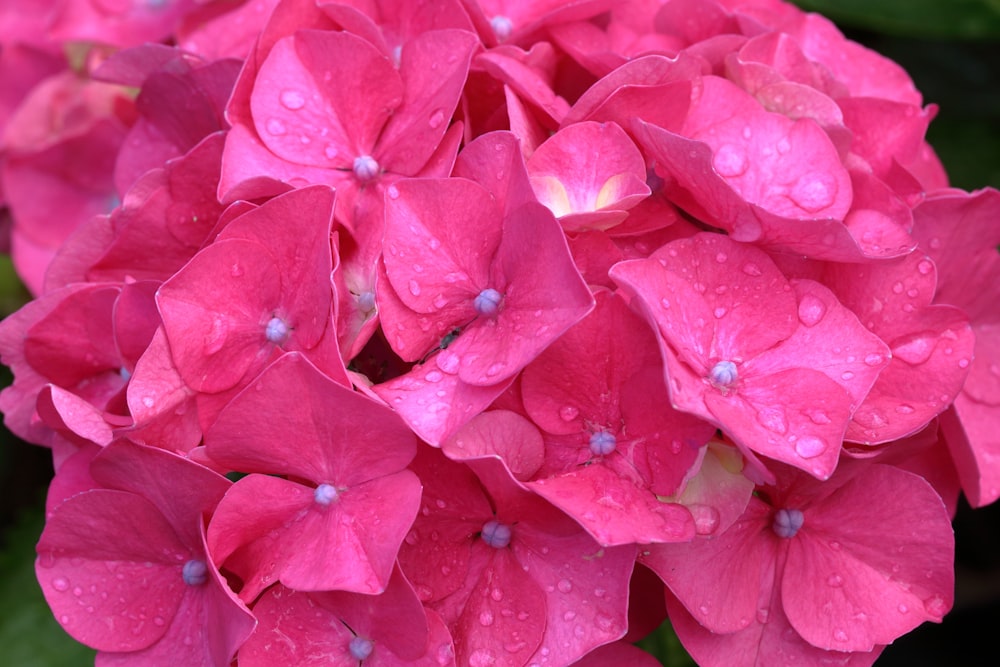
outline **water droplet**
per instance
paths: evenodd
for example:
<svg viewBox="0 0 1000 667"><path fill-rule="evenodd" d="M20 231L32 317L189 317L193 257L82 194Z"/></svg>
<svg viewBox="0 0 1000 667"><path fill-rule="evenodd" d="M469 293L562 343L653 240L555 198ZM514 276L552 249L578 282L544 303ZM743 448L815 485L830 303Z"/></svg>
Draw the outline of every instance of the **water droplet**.
<svg viewBox="0 0 1000 667"><path fill-rule="evenodd" d="M958 366L963 369L967 368L969 365L969 360L964 358L958 361Z"/></svg>
<svg viewBox="0 0 1000 667"><path fill-rule="evenodd" d="M844 371L841 375L841 376L843 380L848 381L854 378L855 374L853 372L849 371Z"/></svg>
<svg viewBox="0 0 1000 667"><path fill-rule="evenodd" d="M142 404L147 408L151 408L154 406L155 402L154 398L150 396L146 396L141 399Z"/></svg>
<svg viewBox="0 0 1000 667"><path fill-rule="evenodd" d="M901 294L904 290L904 285L900 282L897 281L892 287L893 293L897 294Z"/></svg>
<svg viewBox="0 0 1000 667"><path fill-rule="evenodd" d="M568 622L573 620L576 616L576 612L571 610L567 610L563 615L563 620Z"/></svg>
<svg viewBox="0 0 1000 667"><path fill-rule="evenodd" d="M698 503L687 506L694 519L696 535L710 535L716 532L719 526L721 519L720 513L715 507Z"/></svg>
<svg viewBox="0 0 1000 667"><path fill-rule="evenodd" d="M876 366L881 365L884 361L883 355L877 353L873 353L866 356L864 360L865 364L872 366Z"/></svg>
<svg viewBox="0 0 1000 667"><path fill-rule="evenodd" d="M413 296L419 296L421 293L421 289L419 285L415 280L411 279L408 283L408 288L410 292Z"/></svg>
<svg viewBox="0 0 1000 667"><path fill-rule="evenodd" d="M670 307L670 303L668 299L664 298L662 298L660 302L661 307L665 309L669 309Z"/></svg>
<svg viewBox="0 0 1000 667"><path fill-rule="evenodd" d="M932 262L928 259L924 259L919 262L917 266L918 272L923 275L928 275L934 270L934 266Z"/></svg>
<svg viewBox="0 0 1000 667"><path fill-rule="evenodd" d="M293 90L286 90L281 93L279 98L282 105L291 110L297 110L302 108L305 104L305 98L299 91Z"/></svg>
<svg viewBox="0 0 1000 667"><path fill-rule="evenodd" d="M904 414L911 414L915 412L915 408L907 404L900 404L895 409L897 413Z"/></svg>
<svg viewBox="0 0 1000 667"><path fill-rule="evenodd" d="M754 277L762 276L762 271L758 265L752 262L748 262L742 266L742 272L747 275Z"/></svg>
<svg viewBox="0 0 1000 667"><path fill-rule="evenodd" d="M843 578L836 574L831 574L827 579L827 584L832 587L841 587L843 584Z"/></svg>
<svg viewBox="0 0 1000 667"><path fill-rule="evenodd" d="M221 316L216 316L213 320L209 331L204 340L204 351L206 355L212 355L218 352L225 344L228 334L228 325L226 319Z"/></svg>
<svg viewBox="0 0 1000 667"><path fill-rule="evenodd" d="M787 432L787 424L784 412L781 408L764 408L757 413L757 419L762 426L775 433L784 434Z"/></svg>
<svg viewBox="0 0 1000 667"><path fill-rule="evenodd" d="M724 263L727 261L728 257L725 252L718 252L715 258L717 263Z"/></svg>
<svg viewBox="0 0 1000 667"><path fill-rule="evenodd" d="M64 592L68 590L70 585L68 580L64 578L60 577L58 578L54 578L51 582L52 586L55 590L60 592Z"/></svg>
<svg viewBox="0 0 1000 667"><path fill-rule="evenodd" d="M482 611L479 616L479 621L482 626L487 627L491 626L494 623L495 619L493 612L487 609Z"/></svg>
<svg viewBox="0 0 1000 667"><path fill-rule="evenodd" d="M810 420L815 424L819 425L823 425L830 424L831 420L829 416L824 412L820 410L814 410L807 413Z"/></svg>
<svg viewBox="0 0 1000 667"><path fill-rule="evenodd" d="M826 443L822 440L814 436L806 435L799 437L794 446L797 454L803 458L814 458L822 454L826 449Z"/></svg>
<svg viewBox="0 0 1000 667"><path fill-rule="evenodd" d="M837 629L834 633L834 637L837 641L844 642L848 641L848 636L845 631L841 629Z"/></svg>
<svg viewBox="0 0 1000 667"><path fill-rule="evenodd" d="M706 287L704 283L700 282L695 282L692 287L696 293L702 294L706 292Z"/></svg>
<svg viewBox="0 0 1000 667"><path fill-rule="evenodd" d="M931 357L936 345L936 340L933 334L929 332L920 332L920 333L905 337L894 343L892 347L892 352L894 356L914 366L925 363Z"/></svg>
<svg viewBox="0 0 1000 667"><path fill-rule="evenodd" d="M283 122L277 118L273 118L268 120L265 126L268 133L274 136L280 136L285 134L287 130Z"/></svg>
<svg viewBox="0 0 1000 667"><path fill-rule="evenodd" d="M798 308L798 317L803 324L809 327L815 326L823 318L826 313L826 305L817 297L811 294L805 294L799 303Z"/></svg>
<svg viewBox="0 0 1000 667"><path fill-rule="evenodd" d="M432 370L426 374L425 378L428 382L435 383L439 382L443 379L443 375L440 371Z"/></svg>
<svg viewBox="0 0 1000 667"><path fill-rule="evenodd" d="M907 296L910 298L915 298L917 297L919 293L917 289L913 288L912 288L908 290L907 291Z"/></svg>
<svg viewBox="0 0 1000 667"><path fill-rule="evenodd" d="M568 405L562 406L559 410L559 415L562 420L566 422L570 422L574 420L579 415L579 411L575 406Z"/></svg>
<svg viewBox="0 0 1000 667"><path fill-rule="evenodd" d="M898 612L902 614L908 613L909 609L909 608L906 604L900 603L897 608Z"/></svg>
<svg viewBox="0 0 1000 667"><path fill-rule="evenodd" d="M723 307L718 307L714 309L713 314L715 318L720 319L726 315L727 309Z"/></svg>
<svg viewBox="0 0 1000 667"><path fill-rule="evenodd" d="M433 129L440 127L444 120L445 116L443 110L438 109L431 114L429 118L429 126Z"/></svg>
<svg viewBox="0 0 1000 667"><path fill-rule="evenodd" d="M744 149L738 146L730 144L725 144L718 149L713 157L713 167L718 174L724 177L731 178L737 177L745 173L749 166L750 162Z"/></svg>
<svg viewBox="0 0 1000 667"><path fill-rule="evenodd" d="M924 601L925 611L934 618L942 618L948 610L948 605L942 596L938 595L934 595Z"/></svg>
<svg viewBox="0 0 1000 667"><path fill-rule="evenodd" d="M837 185L832 174L824 172L811 172L800 177L791 190L789 196L799 207L810 213L815 213L829 206L833 203L837 193Z"/></svg>
<svg viewBox="0 0 1000 667"><path fill-rule="evenodd" d="M457 354L449 350L443 350L436 356L435 360L436 364L441 371L453 375L459 371L460 359Z"/></svg>
<svg viewBox="0 0 1000 667"><path fill-rule="evenodd" d="M572 589L572 583L567 579L560 579L557 585L558 590L563 593L569 593Z"/></svg>
<svg viewBox="0 0 1000 667"><path fill-rule="evenodd" d="M386 193L389 198L394 200L398 198L400 194L397 187L395 185L391 185L387 188Z"/></svg>

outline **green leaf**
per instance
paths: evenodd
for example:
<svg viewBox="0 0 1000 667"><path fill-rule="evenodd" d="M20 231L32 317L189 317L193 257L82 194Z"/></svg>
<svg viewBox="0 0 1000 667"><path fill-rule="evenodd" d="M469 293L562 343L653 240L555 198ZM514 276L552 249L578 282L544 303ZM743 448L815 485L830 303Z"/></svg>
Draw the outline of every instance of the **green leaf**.
<svg viewBox="0 0 1000 667"><path fill-rule="evenodd" d="M806 10L818 12L840 24L900 35L940 38L973 39L986 39L1000 37L1000 0L876 0L795 0L795 4Z"/></svg>
<svg viewBox="0 0 1000 667"><path fill-rule="evenodd" d="M83 667L94 663L95 651L76 642L59 626L46 603L35 577L34 566L35 555L34 546L45 522L42 508L36 508L22 514L3 536L4 549L0 553L0 643L3 664L21 667Z"/></svg>

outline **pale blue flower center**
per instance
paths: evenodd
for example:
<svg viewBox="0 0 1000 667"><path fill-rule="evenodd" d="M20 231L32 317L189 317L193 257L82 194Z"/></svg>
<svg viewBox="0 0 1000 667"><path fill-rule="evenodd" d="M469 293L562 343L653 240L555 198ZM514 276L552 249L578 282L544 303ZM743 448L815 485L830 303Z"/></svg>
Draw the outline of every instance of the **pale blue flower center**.
<svg viewBox="0 0 1000 667"><path fill-rule="evenodd" d="M779 537L787 539L794 537L802 526L804 521L804 516L801 510L793 509L780 509L775 513L772 525L772 528Z"/></svg>
<svg viewBox="0 0 1000 667"><path fill-rule="evenodd" d="M316 487L314 494L314 499L316 503L325 506L329 505L338 499L339 495L337 490L334 486L324 483Z"/></svg>
<svg viewBox="0 0 1000 667"><path fill-rule="evenodd" d="M614 434L606 431L599 431L592 434L589 441L589 446L592 453L597 456L601 456L608 455L615 451L617 442Z"/></svg>
<svg viewBox="0 0 1000 667"><path fill-rule="evenodd" d="M503 524L496 520L492 520L483 525L481 536L484 542L493 547L498 549L503 548L509 545L512 535L512 531L510 526Z"/></svg>
<svg viewBox="0 0 1000 667"><path fill-rule="evenodd" d="M182 570L182 577L185 584L189 586L198 586L202 585L207 581L208 575L208 567L204 560L192 559L185 563Z"/></svg>
<svg viewBox="0 0 1000 667"><path fill-rule="evenodd" d="M499 311L504 296L496 290L491 288L486 288L475 297L474 303L474 307L477 313L482 316L491 317L495 316Z"/></svg>

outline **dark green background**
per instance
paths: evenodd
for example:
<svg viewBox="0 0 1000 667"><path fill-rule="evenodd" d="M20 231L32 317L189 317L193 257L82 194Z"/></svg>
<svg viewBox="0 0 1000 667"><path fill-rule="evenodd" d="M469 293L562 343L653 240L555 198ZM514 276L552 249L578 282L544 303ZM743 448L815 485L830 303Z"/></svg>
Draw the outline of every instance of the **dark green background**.
<svg viewBox="0 0 1000 667"><path fill-rule="evenodd" d="M928 103L938 104L941 111L929 130L929 139L943 160L955 186L971 190L988 186L1000 187L1000 0L801 0L799 6L821 12L834 19L849 36L900 62L911 74ZM21 442L3 431L0 444L0 664L16 667L75 667L93 664L93 653L70 640L55 623L39 592L33 573L34 543L41 530L44 490L52 472L47 451ZM974 511L963 505L955 521L957 540L957 584L955 610L939 625L926 624L889 647L878 662L879 667L956 665L967 666L1000 664L1000 505ZM659 655L666 666L692 665L666 627L642 644ZM25 298L5 259L0 262L0 315L11 313Z"/></svg>

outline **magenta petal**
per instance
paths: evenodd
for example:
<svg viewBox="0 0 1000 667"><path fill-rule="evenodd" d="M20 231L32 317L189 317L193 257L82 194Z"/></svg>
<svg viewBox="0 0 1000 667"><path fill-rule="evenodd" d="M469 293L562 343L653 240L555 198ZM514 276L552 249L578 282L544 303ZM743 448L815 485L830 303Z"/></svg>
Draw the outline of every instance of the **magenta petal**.
<svg viewBox="0 0 1000 667"><path fill-rule="evenodd" d="M709 539L697 539L688 544L652 545L640 560L658 575L702 626L716 633L730 633L747 627L756 616L764 595L771 588L768 579L773 580L774 561L777 554L777 538L769 540L771 509L757 499L752 499L743 516L726 531Z"/></svg>
<svg viewBox="0 0 1000 667"><path fill-rule="evenodd" d="M461 30L429 30L405 42L400 57L400 72L405 92L401 105L388 121L378 141L378 153L384 165L395 172L414 177L424 165L442 139L449 124L468 74L469 62L478 42L474 34Z"/></svg>
<svg viewBox="0 0 1000 667"><path fill-rule="evenodd" d="M57 507L50 517L37 547L36 574L49 605L62 626L76 639L100 650L129 651L144 648L159 640L166 630L166 623L177 611L186 588L181 575L182 566L191 553L153 503L139 496L122 491L99 489L77 494ZM161 623L149 622L158 617Z"/></svg>
<svg viewBox="0 0 1000 667"><path fill-rule="evenodd" d="M265 336L266 324L279 304L282 287L280 266L266 247L254 241L233 239L216 243L203 250L158 290L157 300L174 361L180 374L193 389L210 393L226 390L237 384L250 369L261 364L274 349Z"/></svg>
<svg viewBox="0 0 1000 667"><path fill-rule="evenodd" d="M260 68L250 101L255 126L264 144L279 157L295 164L329 168L351 168L356 157L372 154L378 135L393 109L401 103L403 90L399 74L378 50L360 37L344 32L303 30L277 41ZM302 136L311 140L303 143Z"/></svg>
<svg viewBox="0 0 1000 667"><path fill-rule="evenodd" d="M502 231L500 213L496 202L485 189L473 182L462 179L423 179L399 181L389 192L386 201L386 233L384 245L384 262L389 281L402 302L417 313L438 313L444 309L449 321L461 326L476 316L472 301L481 290L491 287L489 268L499 245Z"/></svg>
<svg viewBox="0 0 1000 667"><path fill-rule="evenodd" d="M516 413L504 410L492 410L479 414L463 427L451 438L442 444L442 449L449 458L456 460L489 456L497 456L503 461L516 479L524 481L532 477L542 464L544 453L544 445L538 429L528 420Z"/></svg>
<svg viewBox="0 0 1000 667"><path fill-rule="evenodd" d="M455 374L458 366L458 357L450 347L433 356L425 363L416 366L406 374L374 387L375 393L389 404L420 438L437 447L457 432L459 428L486 408L514 382L512 377L490 386L478 386L465 383Z"/></svg>
<svg viewBox="0 0 1000 667"><path fill-rule="evenodd" d="M281 356L223 410L205 438L208 453L213 459L236 470L294 475L314 482L348 486L400 471L412 460L416 447L416 440L405 424L382 405L331 380L300 355L293 353Z"/></svg>
<svg viewBox="0 0 1000 667"><path fill-rule="evenodd" d="M576 471L527 483L531 489L576 520L600 545L609 546L636 543L641 544L688 541L695 536L695 525L691 513L682 505L661 501L651 492L620 476L605 465L597 464L580 468Z"/></svg>
<svg viewBox="0 0 1000 667"><path fill-rule="evenodd" d="M419 481L410 471L404 471L342 490L332 503L324 506L313 499L315 489L265 475L250 475L234 485L217 509L209 529L209 541L213 555L240 574L246 584L241 596L249 600L274 579L298 590L348 590L372 594L383 590L389 578L399 545L416 514L419 500Z"/></svg>
<svg viewBox="0 0 1000 667"><path fill-rule="evenodd" d="M890 466L870 465L832 494L814 504L806 511L802 540L791 540L782 580L782 603L789 620L803 638L817 647L840 650L869 651L876 645L889 643L926 620L939 621L952 605L954 580L954 538L946 508L932 487L920 477ZM816 600L827 601L829 611L817 614Z"/></svg>
<svg viewBox="0 0 1000 667"><path fill-rule="evenodd" d="M539 646L546 627L543 620L546 616L546 597L535 577L527 576L514 552L507 548L495 550L482 544L478 549L488 549L492 552L486 566L480 574L453 632L456 638L456 656L458 664L481 664L524 665ZM498 646L498 639L503 643Z"/></svg>

